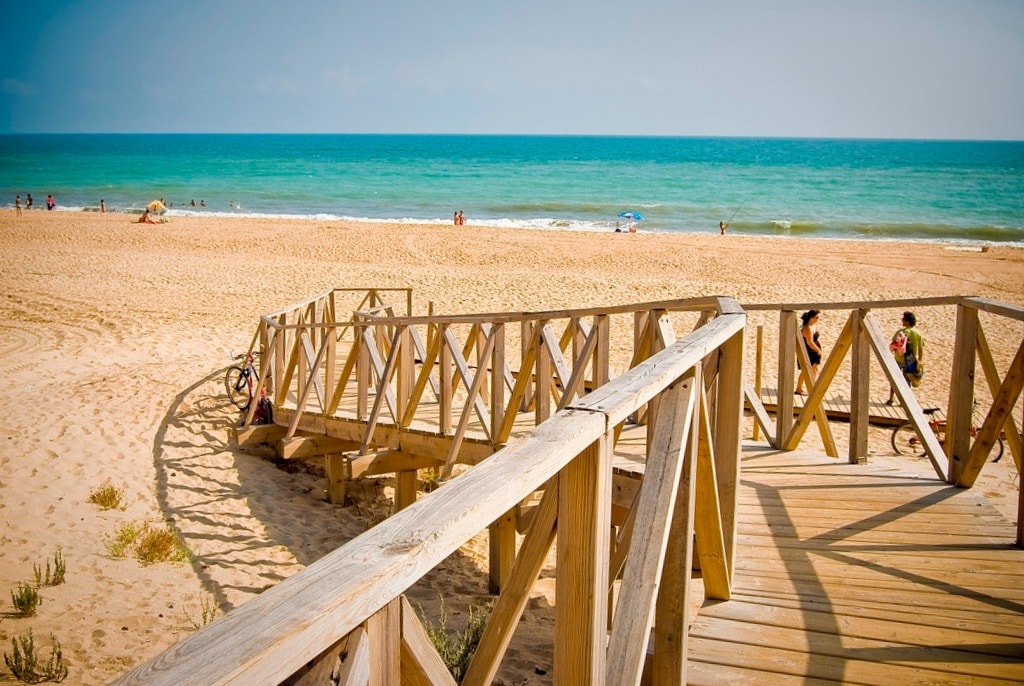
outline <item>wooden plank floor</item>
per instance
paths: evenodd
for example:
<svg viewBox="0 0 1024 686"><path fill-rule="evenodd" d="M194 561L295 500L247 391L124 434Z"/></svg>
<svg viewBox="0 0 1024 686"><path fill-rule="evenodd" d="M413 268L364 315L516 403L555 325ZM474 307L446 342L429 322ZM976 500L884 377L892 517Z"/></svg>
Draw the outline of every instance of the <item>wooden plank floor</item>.
<svg viewBox="0 0 1024 686"><path fill-rule="evenodd" d="M907 421L906 411L899 405L898 400L894 405L889 405L882 401L872 399L869 403L869 420L871 424L890 426L901 425ZM850 415L850 399L840 394L834 394L825 396L824 403L827 416L832 420L849 421ZM770 413L776 413L778 401L777 388L761 388L761 399L766 410ZM794 395L794 411L798 412L803 407L806 395ZM946 418L942 408L934 415L940 419Z"/></svg>
<svg viewBox="0 0 1024 686"><path fill-rule="evenodd" d="M952 488L908 464L874 460L865 465L852 465L810 452L781 453L748 443L744 448L734 595L730 601L705 603L691 627L688 678L690 684L1024 684L1024 550L1014 547L1014 527L976 490Z"/></svg>

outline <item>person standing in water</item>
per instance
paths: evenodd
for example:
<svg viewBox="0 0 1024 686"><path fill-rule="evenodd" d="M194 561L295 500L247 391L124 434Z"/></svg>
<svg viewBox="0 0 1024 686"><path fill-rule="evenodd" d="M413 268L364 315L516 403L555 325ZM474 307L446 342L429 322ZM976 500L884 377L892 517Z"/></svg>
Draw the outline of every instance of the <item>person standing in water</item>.
<svg viewBox="0 0 1024 686"><path fill-rule="evenodd" d="M719 226L720 231L720 235L725 235L727 229L729 225L725 222L724 221L720 221Z"/></svg>

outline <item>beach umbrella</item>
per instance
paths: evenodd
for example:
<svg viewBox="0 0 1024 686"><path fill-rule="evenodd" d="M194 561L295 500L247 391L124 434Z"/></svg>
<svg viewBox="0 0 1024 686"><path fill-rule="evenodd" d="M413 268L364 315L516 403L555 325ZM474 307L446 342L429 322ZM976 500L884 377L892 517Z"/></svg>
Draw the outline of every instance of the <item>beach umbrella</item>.
<svg viewBox="0 0 1024 686"><path fill-rule="evenodd" d="M166 212L166 208L163 203L159 200L153 200L147 206L147 208L150 212L155 213L162 214Z"/></svg>
<svg viewBox="0 0 1024 686"><path fill-rule="evenodd" d="M619 216L623 218L627 219L631 221L642 221L646 219L640 212L634 211L623 211L625 212L620 212Z"/></svg>

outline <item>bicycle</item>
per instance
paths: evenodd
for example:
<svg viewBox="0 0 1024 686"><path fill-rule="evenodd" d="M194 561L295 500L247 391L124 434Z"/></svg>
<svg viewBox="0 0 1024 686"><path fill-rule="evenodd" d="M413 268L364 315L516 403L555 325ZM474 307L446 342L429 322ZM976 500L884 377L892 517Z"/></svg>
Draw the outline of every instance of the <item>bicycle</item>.
<svg viewBox="0 0 1024 686"><path fill-rule="evenodd" d="M244 360L243 364L235 364L228 367L225 377L225 387L229 400L240 410L244 412L248 410L255 396L255 390L259 382L259 374L254 362L258 352L250 352L231 357L234 360Z"/></svg>
<svg viewBox="0 0 1024 686"><path fill-rule="evenodd" d="M899 455L925 455L922 442L912 422L908 421L894 428L891 437L891 444L894 451ZM944 446L947 420L934 418L935 413L941 408L924 408L923 413L929 417L928 425L935 434L940 444ZM1002 436L998 436L989 455L992 462L998 462L1004 452L1004 445ZM976 439L978 434L978 428L972 424L970 428L971 439Z"/></svg>

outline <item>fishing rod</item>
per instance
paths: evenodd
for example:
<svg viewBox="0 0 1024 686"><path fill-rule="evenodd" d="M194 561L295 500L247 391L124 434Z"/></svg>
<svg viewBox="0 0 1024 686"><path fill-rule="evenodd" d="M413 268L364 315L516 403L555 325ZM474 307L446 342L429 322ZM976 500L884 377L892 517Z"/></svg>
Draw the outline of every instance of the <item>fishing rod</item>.
<svg viewBox="0 0 1024 686"><path fill-rule="evenodd" d="M729 218L726 223L727 225L731 223L732 220L739 211L741 209L745 206L745 203L742 203L732 214Z"/></svg>

